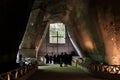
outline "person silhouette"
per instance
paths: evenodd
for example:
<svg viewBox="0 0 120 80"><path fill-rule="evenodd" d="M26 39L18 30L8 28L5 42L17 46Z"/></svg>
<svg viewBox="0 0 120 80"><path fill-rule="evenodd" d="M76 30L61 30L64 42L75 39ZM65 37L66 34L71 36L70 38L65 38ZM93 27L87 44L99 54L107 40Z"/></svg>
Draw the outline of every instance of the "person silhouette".
<svg viewBox="0 0 120 80"><path fill-rule="evenodd" d="M45 56L46 62L47 65L49 62L49 55L47 53Z"/></svg>

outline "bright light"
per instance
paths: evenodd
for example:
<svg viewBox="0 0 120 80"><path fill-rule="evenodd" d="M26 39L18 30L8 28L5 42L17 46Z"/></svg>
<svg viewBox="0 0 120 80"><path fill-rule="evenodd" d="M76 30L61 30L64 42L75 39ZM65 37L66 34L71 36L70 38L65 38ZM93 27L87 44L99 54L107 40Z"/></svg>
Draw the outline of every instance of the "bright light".
<svg viewBox="0 0 120 80"><path fill-rule="evenodd" d="M69 34L68 35L70 40L72 44L76 50L79 56L82 57L83 57L80 51L80 49L78 49L78 48L71 38Z"/></svg>
<svg viewBox="0 0 120 80"><path fill-rule="evenodd" d="M85 48L87 48L91 50L95 49L94 48L94 47L93 43L89 35L86 31L82 31L82 37L83 35L82 39L83 38Z"/></svg>
<svg viewBox="0 0 120 80"><path fill-rule="evenodd" d="M61 44L65 44L65 37L64 39L65 35L65 25L62 23L50 23L49 32L50 36L49 34L49 42L52 43L56 43L54 44L58 43Z"/></svg>
<svg viewBox="0 0 120 80"><path fill-rule="evenodd" d="M16 58L16 63L18 63L20 62L19 59L20 61L19 56L20 55L18 51Z"/></svg>
<svg viewBox="0 0 120 80"><path fill-rule="evenodd" d="M117 34L117 30L114 28L118 26L106 26L108 27L101 26L101 30L103 37L103 39L105 47L105 51L106 55L105 58L106 62L110 65L120 65L120 37L118 32Z"/></svg>

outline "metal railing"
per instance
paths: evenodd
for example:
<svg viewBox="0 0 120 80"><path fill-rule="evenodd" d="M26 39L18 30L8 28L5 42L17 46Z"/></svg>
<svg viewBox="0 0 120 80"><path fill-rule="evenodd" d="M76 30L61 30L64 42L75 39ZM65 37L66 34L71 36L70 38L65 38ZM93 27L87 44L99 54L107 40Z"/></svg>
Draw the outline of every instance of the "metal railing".
<svg viewBox="0 0 120 80"><path fill-rule="evenodd" d="M93 64L86 67L88 68L88 69L92 71L101 72L112 74L120 74L120 65L97 65Z"/></svg>
<svg viewBox="0 0 120 80"><path fill-rule="evenodd" d="M0 80L20 80L20 78L21 78L34 69L36 69L36 64L38 63L32 63L34 64L29 64L24 66L17 69L15 69L11 71L1 74L0 75Z"/></svg>
<svg viewBox="0 0 120 80"><path fill-rule="evenodd" d="M79 60L75 60L73 61L76 65L77 68L77 65L81 65L82 66L88 70L90 70L88 71L93 74L90 74L95 77L97 77L104 80L120 80L120 65L112 65L98 64L88 64L83 62Z"/></svg>
<svg viewBox="0 0 120 80"><path fill-rule="evenodd" d="M100 75L98 76L106 79L109 80L120 80L120 65L103 65L95 64L91 64L93 65L88 65L87 67L93 74Z"/></svg>

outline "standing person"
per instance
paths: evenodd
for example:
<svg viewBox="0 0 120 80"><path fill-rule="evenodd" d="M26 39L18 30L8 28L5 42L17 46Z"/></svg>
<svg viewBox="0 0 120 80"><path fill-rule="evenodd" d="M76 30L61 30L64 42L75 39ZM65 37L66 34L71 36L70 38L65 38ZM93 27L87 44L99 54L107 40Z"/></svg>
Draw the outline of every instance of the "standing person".
<svg viewBox="0 0 120 80"><path fill-rule="evenodd" d="M46 62L47 65L49 62L49 55L47 53L45 56Z"/></svg>
<svg viewBox="0 0 120 80"><path fill-rule="evenodd" d="M68 64L71 65L72 65L72 54L69 54L68 57Z"/></svg>
<svg viewBox="0 0 120 80"><path fill-rule="evenodd" d="M56 54L54 54L53 59L53 64L56 64Z"/></svg>
<svg viewBox="0 0 120 80"><path fill-rule="evenodd" d="M68 55L65 51L64 56L64 62L66 68L68 64Z"/></svg>
<svg viewBox="0 0 120 80"><path fill-rule="evenodd" d="M53 59L52 55L49 56L50 64L52 64L52 61Z"/></svg>
<svg viewBox="0 0 120 80"><path fill-rule="evenodd" d="M62 52L60 55L60 66L61 68L63 63L63 59L64 57Z"/></svg>
<svg viewBox="0 0 120 80"><path fill-rule="evenodd" d="M58 53L57 58L58 59L56 59L58 64L60 64L60 55Z"/></svg>

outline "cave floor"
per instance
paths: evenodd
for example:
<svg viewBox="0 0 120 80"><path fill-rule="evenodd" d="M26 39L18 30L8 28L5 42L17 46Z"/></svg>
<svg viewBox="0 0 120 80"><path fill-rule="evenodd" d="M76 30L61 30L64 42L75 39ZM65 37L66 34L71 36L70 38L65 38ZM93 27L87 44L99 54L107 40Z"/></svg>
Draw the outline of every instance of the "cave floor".
<svg viewBox="0 0 120 80"><path fill-rule="evenodd" d="M66 66L60 67L60 65L56 64L48 64L50 65L38 66L38 68L35 73L31 75L28 79L29 80L104 80L106 79L101 79L99 78L91 76L95 74L90 75L92 74L85 68L79 65L79 66L74 65L65 67Z"/></svg>

